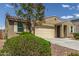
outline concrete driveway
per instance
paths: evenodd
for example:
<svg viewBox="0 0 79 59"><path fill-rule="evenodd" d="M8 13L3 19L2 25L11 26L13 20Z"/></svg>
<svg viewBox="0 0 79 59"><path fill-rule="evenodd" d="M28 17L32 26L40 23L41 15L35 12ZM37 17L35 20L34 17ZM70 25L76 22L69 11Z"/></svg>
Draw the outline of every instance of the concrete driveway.
<svg viewBox="0 0 79 59"><path fill-rule="evenodd" d="M59 45L65 47L76 50L79 50L79 40L72 40L69 38L56 38L52 39L45 39L51 42L53 44Z"/></svg>

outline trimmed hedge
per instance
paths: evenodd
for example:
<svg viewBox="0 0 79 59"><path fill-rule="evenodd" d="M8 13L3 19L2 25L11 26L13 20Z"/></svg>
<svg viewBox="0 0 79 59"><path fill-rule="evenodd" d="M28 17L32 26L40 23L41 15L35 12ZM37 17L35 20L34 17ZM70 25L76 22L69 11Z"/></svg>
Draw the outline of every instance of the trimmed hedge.
<svg viewBox="0 0 79 59"><path fill-rule="evenodd" d="M78 40L79 40L79 33L73 33L75 39Z"/></svg>
<svg viewBox="0 0 79 59"><path fill-rule="evenodd" d="M24 33L22 33L18 36L8 39L5 43L3 48L0 52L1 52L1 55L5 55L18 56L50 56L51 54L51 46L50 42L47 41L32 34L23 32Z"/></svg>

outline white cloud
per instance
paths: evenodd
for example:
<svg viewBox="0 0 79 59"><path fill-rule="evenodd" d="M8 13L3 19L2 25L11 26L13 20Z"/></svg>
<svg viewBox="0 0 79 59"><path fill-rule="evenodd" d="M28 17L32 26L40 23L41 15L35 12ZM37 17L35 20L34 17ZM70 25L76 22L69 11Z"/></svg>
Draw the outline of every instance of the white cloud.
<svg viewBox="0 0 79 59"><path fill-rule="evenodd" d="M71 5L62 4L62 7L67 8L71 7L69 6Z"/></svg>
<svg viewBox="0 0 79 59"><path fill-rule="evenodd" d="M63 9L64 8L68 8L70 10L75 9L75 6L68 5L66 4L62 4Z"/></svg>
<svg viewBox="0 0 79 59"><path fill-rule="evenodd" d="M0 29L5 29L5 27L3 26L1 27L0 25Z"/></svg>
<svg viewBox="0 0 79 59"><path fill-rule="evenodd" d="M75 16L63 16L60 18L65 19L70 19L74 17Z"/></svg>
<svg viewBox="0 0 79 59"><path fill-rule="evenodd" d="M7 4L4 6L11 8L12 8L14 7L8 4Z"/></svg>
<svg viewBox="0 0 79 59"><path fill-rule="evenodd" d="M74 14L75 17L79 17L79 14Z"/></svg>

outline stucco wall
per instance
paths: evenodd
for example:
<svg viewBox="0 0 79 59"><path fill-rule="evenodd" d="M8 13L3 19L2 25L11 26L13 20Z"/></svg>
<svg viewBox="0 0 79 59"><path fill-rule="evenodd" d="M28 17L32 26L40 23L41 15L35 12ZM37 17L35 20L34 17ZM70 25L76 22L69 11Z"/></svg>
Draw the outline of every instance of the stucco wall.
<svg viewBox="0 0 79 59"><path fill-rule="evenodd" d="M64 37L64 28L63 30L64 27L63 26L66 25L67 27L67 37L73 37L72 33L76 32L75 31L75 27L73 23L72 25L72 22L65 22L62 24L62 29L61 34L62 32L61 36ZM72 31L74 32L71 32L71 25L73 27Z"/></svg>
<svg viewBox="0 0 79 59"><path fill-rule="evenodd" d="M72 23L75 25L75 32L78 33L79 31L79 21L76 21Z"/></svg>
<svg viewBox="0 0 79 59"><path fill-rule="evenodd" d="M17 30L17 23L15 22L16 23L12 22L9 22L8 31L8 38L18 35L16 34Z"/></svg>
<svg viewBox="0 0 79 59"><path fill-rule="evenodd" d="M17 23L19 22L11 22L10 20L8 28L8 38L18 35L19 32L17 30ZM26 27L25 23L23 23L24 29L25 33L26 31Z"/></svg>
<svg viewBox="0 0 79 59"><path fill-rule="evenodd" d="M54 25L60 22L62 22L56 17L48 17L50 18L46 18L45 21L46 24Z"/></svg>

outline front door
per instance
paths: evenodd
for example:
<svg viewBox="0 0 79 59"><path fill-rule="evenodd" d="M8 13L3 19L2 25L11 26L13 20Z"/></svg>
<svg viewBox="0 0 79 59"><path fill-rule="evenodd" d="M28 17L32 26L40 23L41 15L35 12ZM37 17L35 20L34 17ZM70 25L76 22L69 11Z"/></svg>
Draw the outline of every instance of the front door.
<svg viewBox="0 0 79 59"><path fill-rule="evenodd" d="M60 37L60 25L57 25L56 28L56 36L59 37Z"/></svg>

